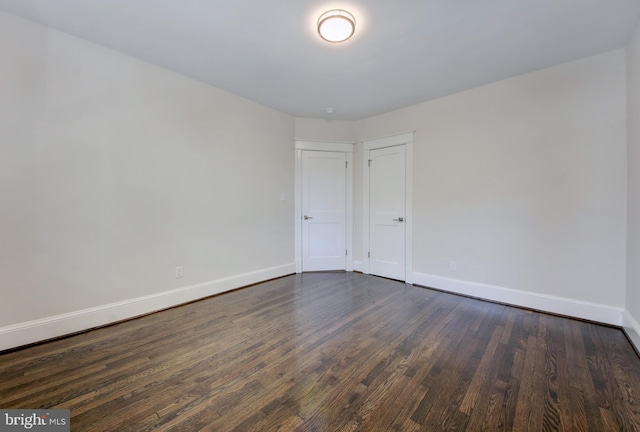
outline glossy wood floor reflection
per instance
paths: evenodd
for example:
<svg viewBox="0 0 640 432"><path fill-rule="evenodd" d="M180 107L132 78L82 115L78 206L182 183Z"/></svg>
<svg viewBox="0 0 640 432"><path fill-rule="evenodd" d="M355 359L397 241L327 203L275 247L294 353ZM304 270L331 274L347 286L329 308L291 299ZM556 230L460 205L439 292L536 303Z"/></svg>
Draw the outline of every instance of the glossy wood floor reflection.
<svg viewBox="0 0 640 432"><path fill-rule="evenodd" d="M2 408L71 408L73 431L422 431L640 431L640 361L620 330L470 299L374 277L349 273L312 273L279 279L124 323L0 356L0 404Z"/></svg>

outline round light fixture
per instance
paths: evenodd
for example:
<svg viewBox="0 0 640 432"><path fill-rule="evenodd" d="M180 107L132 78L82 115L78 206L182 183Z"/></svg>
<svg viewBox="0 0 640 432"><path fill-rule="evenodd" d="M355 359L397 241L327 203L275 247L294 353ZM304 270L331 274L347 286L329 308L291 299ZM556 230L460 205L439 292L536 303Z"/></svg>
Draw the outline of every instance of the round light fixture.
<svg viewBox="0 0 640 432"><path fill-rule="evenodd" d="M328 11L321 15L317 22L318 33L323 39L329 42L336 43L345 41L352 37L355 31L355 19L352 14L344 10L337 9Z"/></svg>

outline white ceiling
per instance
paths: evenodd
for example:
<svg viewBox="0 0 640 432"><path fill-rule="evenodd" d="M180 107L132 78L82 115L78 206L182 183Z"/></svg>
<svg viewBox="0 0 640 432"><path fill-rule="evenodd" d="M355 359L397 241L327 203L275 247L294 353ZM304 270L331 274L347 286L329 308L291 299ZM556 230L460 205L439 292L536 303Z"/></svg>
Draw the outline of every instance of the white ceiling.
<svg viewBox="0 0 640 432"><path fill-rule="evenodd" d="M299 117L325 118L325 108L335 108L334 118L355 120L492 82L512 76L625 46L640 16L640 0L362 0L329 1L311 0L0 0L0 10L4 10L180 73ZM354 38L342 44L327 44L317 36L315 24L320 13L333 8L344 8L356 15L357 27Z"/></svg>

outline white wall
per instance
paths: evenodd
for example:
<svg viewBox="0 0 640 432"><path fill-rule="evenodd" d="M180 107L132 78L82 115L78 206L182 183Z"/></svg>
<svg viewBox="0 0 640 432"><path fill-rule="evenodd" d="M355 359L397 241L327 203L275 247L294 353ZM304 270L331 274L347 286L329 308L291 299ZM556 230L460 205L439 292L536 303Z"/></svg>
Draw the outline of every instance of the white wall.
<svg viewBox="0 0 640 432"><path fill-rule="evenodd" d="M293 197L294 176L293 117L179 75L5 13L0 13L0 166L0 184L3 200L0 215L0 349L27 342L29 338L48 337L82 326L120 319L143 311L146 306L122 308L120 303L148 295L158 307L167 305L157 297L172 291L172 301L181 301L251 281L293 272L293 200L280 201L281 192ZM83 320L73 314L106 305L111 305L97 321ZM176 279L173 272L178 265L184 266L185 278ZM177 293L170 290L204 284ZM59 324L74 318L74 325ZM29 328L28 334L15 335Z"/></svg>
<svg viewBox="0 0 640 432"><path fill-rule="evenodd" d="M44 84L41 73L45 66L43 38L20 20L8 19L6 15L0 14L0 56L2 63L0 70L0 195L2 199L0 206L0 325L19 320L15 309L20 301L24 302L21 308L27 310L32 302L41 309L47 306L37 304L38 296L29 293L35 271L34 245L35 241L34 225L36 213L33 201L36 188L36 174L35 159L37 155L34 140L37 116Z"/></svg>
<svg viewBox="0 0 640 432"><path fill-rule="evenodd" d="M627 48L627 89L628 112L628 209L627 278L626 301L625 328L640 350L640 22Z"/></svg>
<svg viewBox="0 0 640 432"><path fill-rule="evenodd" d="M623 49L535 72L360 121L357 129L360 140L415 129L414 164L414 270L426 279L446 278L473 283L467 286L472 291L492 287L512 289L539 299L567 300L578 308L605 305L605 315L618 318L625 303L626 255L626 141L625 54ZM457 260L457 271L449 271L449 260ZM362 231L358 229L355 242L361 244ZM356 189L356 204L361 202L361 191Z"/></svg>
<svg viewBox="0 0 640 432"><path fill-rule="evenodd" d="M301 118L295 117L295 130L294 135L297 140L328 141L355 143L358 139L356 126L356 122L351 121L328 119L321 119Z"/></svg>

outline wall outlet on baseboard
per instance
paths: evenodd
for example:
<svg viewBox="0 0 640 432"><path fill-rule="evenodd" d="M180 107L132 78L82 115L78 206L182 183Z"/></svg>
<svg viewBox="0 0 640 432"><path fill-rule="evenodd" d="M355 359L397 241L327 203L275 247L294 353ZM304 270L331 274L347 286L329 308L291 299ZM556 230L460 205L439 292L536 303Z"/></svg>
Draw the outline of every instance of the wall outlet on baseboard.
<svg viewBox="0 0 640 432"><path fill-rule="evenodd" d="M456 271L457 269L457 262L455 261L450 261L450 265L449 267L450 271Z"/></svg>
<svg viewBox="0 0 640 432"><path fill-rule="evenodd" d="M182 278L184 275L184 271L183 266L177 266L175 269L175 278Z"/></svg>

